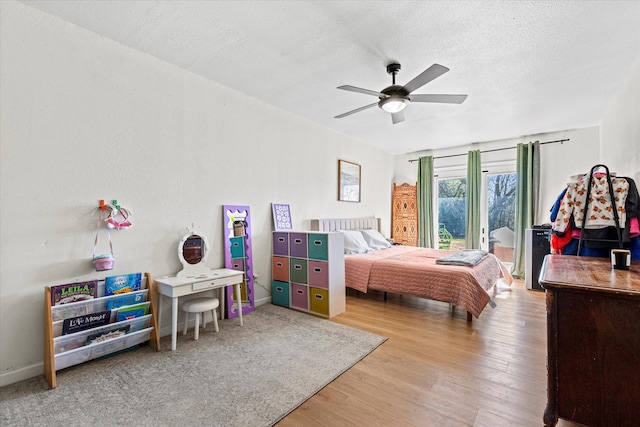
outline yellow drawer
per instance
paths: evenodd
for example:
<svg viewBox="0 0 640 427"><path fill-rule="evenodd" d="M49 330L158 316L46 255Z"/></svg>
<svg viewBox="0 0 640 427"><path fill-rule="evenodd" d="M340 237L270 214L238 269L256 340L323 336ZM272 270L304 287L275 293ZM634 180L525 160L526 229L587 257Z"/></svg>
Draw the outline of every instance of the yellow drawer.
<svg viewBox="0 0 640 427"><path fill-rule="evenodd" d="M327 289L316 288L311 286L309 289L310 311L324 316L329 316L329 294Z"/></svg>

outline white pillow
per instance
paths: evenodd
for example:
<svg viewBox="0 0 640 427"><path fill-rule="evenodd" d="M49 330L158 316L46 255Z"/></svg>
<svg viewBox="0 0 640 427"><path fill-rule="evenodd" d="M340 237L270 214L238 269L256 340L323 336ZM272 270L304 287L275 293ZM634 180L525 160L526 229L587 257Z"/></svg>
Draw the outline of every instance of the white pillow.
<svg viewBox="0 0 640 427"><path fill-rule="evenodd" d="M362 234L358 231L354 230L341 230L344 236L344 254L360 254L369 252L370 250L365 241Z"/></svg>
<svg viewBox="0 0 640 427"><path fill-rule="evenodd" d="M374 250L386 249L392 246L385 238L381 233L376 230L370 229L365 230L359 230L361 233L368 247Z"/></svg>

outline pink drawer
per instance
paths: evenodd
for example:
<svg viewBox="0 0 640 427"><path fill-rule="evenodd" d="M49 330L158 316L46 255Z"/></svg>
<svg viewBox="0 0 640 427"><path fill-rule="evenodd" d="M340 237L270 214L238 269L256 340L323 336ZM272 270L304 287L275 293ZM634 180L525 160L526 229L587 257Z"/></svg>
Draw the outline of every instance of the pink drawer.
<svg viewBox="0 0 640 427"><path fill-rule="evenodd" d="M328 262L320 261L316 261L308 260L308 284L315 287L328 289Z"/></svg>
<svg viewBox="0 0 640 427"><path fill-rule="evenodd" d="M245 271L245 262L244 258L233 258L235 259L231 259L231 269L241 271Z"/></svg>
<svg viewBox="0 0 640 427"><path fill-rule="evenodd" d="M307 286L295 283L291 283L291 306L297 308L304 310L309 310L308 288Z"/></svg>

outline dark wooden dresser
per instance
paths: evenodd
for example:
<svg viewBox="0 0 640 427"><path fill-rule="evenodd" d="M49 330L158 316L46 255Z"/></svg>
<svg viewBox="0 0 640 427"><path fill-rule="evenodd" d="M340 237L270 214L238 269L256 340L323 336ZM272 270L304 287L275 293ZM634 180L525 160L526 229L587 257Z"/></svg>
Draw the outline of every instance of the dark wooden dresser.
<svg viewBox="0 0 640 427"><path fill-rule="evenodd" d="M640 263L633 261L630 270L612 270L609 259L556 255L546 255L540 275L540 283L546 290L548 346L548 401L543 420L546 426L555 426L559 417L593 427L609 426L613 427L640 426Z"/></svg>

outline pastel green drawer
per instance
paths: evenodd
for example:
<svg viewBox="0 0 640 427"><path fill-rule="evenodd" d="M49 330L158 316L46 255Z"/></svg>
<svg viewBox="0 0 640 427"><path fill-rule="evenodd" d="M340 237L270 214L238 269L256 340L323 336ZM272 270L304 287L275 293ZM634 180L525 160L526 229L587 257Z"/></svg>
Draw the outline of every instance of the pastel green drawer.
<svg viewBox="0 0 640 427"><path fill-rule="evenodd" d="M304 284L308 284L307 273L308 268L306 259L296 258L290 258L289 263L289 270L290 272L289 277L289 281Z"/></svg>
<svg viewBox="0 0 640 427"><path fill-rule="evenodd" d="M316 234L310 233L308 236L308 258L310 259L326 261L328 260L328 234Z"/></svg>

